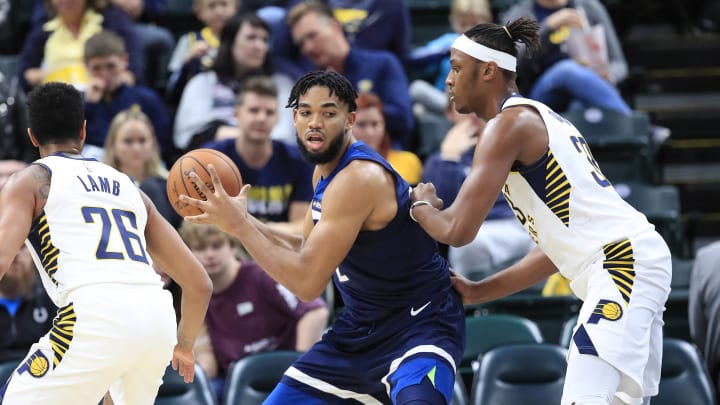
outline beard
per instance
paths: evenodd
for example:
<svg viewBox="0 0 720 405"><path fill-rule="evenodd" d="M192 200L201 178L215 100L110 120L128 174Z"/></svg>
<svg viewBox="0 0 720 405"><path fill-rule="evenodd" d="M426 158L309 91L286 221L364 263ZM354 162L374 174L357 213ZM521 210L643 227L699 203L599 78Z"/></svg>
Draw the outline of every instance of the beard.
<svg viewBox="0 0 720 405"><path fill-rule="evenodd" d="M309 162L316 165L328 163L335 159L340 153L345 139L344 132L340 132L330 143L325 151L315 152L308 150L299 136L296 136L296 141L299 149L304 158Z"/></svg>

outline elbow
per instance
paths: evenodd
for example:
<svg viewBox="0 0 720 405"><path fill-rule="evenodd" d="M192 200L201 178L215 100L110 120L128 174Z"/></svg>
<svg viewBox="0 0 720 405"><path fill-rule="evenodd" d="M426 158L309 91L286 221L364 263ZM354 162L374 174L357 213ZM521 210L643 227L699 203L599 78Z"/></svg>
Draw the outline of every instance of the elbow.
<svg viewBox="0 0 720 405"><path fill-rule="evenodd" d="M461 227L453 227L449 233L446 243L451 246L455 247L459 247L464 246L472 242L475 238L477 232L473 232L469 229L464 229Z"/></svg>
<svg viewBox="0 0 720 405"><path fill-rule="evenodd" d="M304 289L300 289L294 293L297 297L297 298L306 303L311 301L321 296L323 290L318 291L315 289L306 288Z"/></svg>
<svg viewBox="0 0 720 405"><path fill-rule="evenodd" d="M204 277L202 278L202 282L196 284L196 286L198 293L209 300L212 294L213 290L213 285L211 280L207 274L203 269Z"/></svg>
<svg viewBox="0 0 720 405"><path fill-rule="evenodd" d="M306 285L300 286L293 292L297 297L299 299L304 302L309 302L321 296L325 290L326 285L320 285L308 284Z"/></svg>

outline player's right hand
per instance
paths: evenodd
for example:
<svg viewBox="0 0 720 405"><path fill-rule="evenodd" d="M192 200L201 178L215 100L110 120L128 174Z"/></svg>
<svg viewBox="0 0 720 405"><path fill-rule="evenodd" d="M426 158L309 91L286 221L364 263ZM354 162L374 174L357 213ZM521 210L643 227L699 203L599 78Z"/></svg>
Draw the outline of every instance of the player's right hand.
<svg viewBox="0 0 720 405"><path fill-rule="evenodd" d="M179 375L184 377L184 383L190 383L194 381L195 361L195 357L192 348L189 348L176 345L173 352L172 365L173 369L178 371Z"/></svg>
<svg viewBox="0 0 720 405"><path fill-rule="evenodd" d="M451 282L454 289L460 294L463 299L463 304L466 305L479 303L481 301L478 293L479 291L479 287L478 283L470 280L452 270L451 271Z"/></svg>

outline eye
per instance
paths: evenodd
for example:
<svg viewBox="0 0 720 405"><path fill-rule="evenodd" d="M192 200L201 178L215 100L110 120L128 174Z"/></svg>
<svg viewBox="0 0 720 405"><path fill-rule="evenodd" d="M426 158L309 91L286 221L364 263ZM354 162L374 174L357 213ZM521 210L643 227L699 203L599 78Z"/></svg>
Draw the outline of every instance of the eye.
<svg viewBox="0 0 720 405"><path fill-rule="evenodd" d="M309 115L309 112L308 111L304 111L300 110L302 111L298 111L298 115L299 115L304 117Z"/></svg>
<svg viewBox="0 0 720 405"><path fill-rule="evenodd" d="M325 112L324 115L329 118L333 117L337 114L334 112Z"/></svg>

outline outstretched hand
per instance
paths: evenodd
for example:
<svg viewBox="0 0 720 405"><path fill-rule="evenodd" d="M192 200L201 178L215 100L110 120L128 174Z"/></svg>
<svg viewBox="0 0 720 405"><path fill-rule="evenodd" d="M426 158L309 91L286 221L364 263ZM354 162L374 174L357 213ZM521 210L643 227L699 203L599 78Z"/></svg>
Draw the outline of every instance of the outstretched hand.
<svg viewBox="0 0 720 405"><path fill-rule="evenodd" d="M178 371L179 375L184 377L184 383L190 383L194 381L195 363L195 357L192 348L183 347L176 345L173 352L172 365L173 369Z"/></svg>
<svg viewBox="0 0 720 405"><path fill-rule="evenodd" d="M202 224L213 224L217 226L226 233L233 234L240 226L249 221L249 215L247 211L247 193L251 187L248 183L242 187L238 195L234 197L229 195L225 190L219 177L212 164L207 166L212 180L213 190L210 190L198 176L195 172L190 174L191 180L202 194L206 196L206 200L195 199L185 195L181 195L180 199L184 202L201 210L204 213L193 216L186 216L184 219L190 222Z"/></svg>
<svg viewBox="0 0 720 405"><path fill-rule="evenodd" d="M443 200L438 197L436 191L435 186L431 183L420 183L412 188L411 195L411 203L422 200L430 202L433 207L439 210L443 207Z"/></svg>

